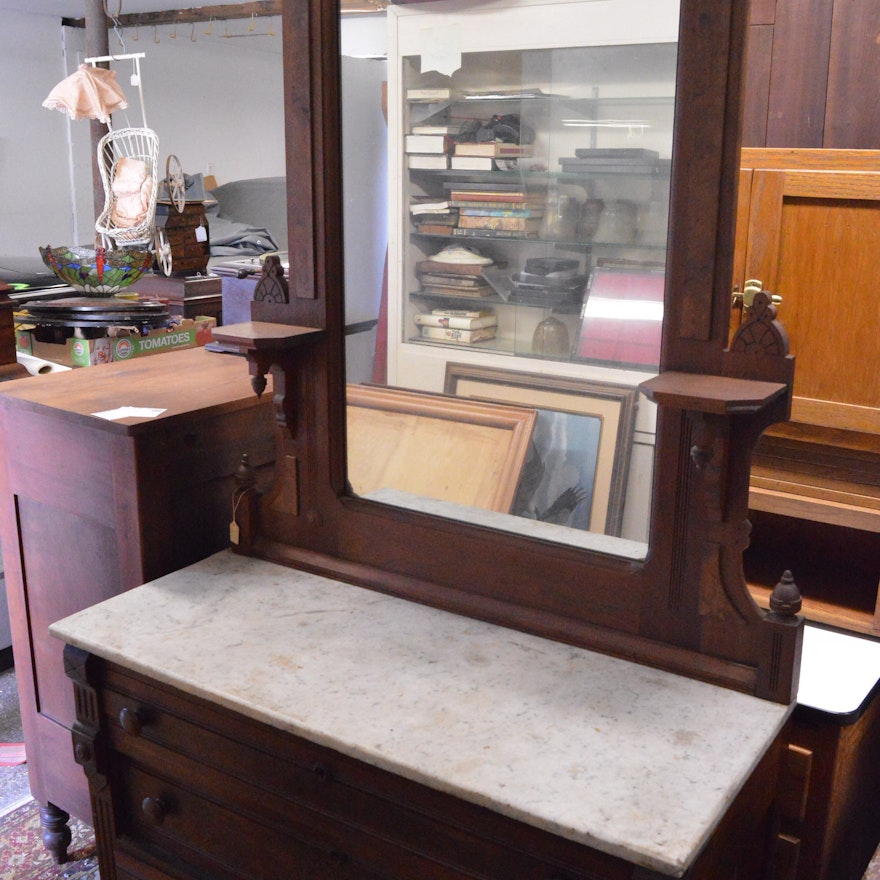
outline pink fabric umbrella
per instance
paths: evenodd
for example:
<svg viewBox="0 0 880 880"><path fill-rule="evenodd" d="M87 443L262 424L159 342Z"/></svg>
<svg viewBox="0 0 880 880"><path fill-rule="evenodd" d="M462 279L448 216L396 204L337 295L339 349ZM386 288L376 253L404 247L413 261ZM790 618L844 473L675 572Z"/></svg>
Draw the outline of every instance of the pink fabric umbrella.
<svg viewBox="0 0 880 880"><path fill-rule="evenodd" d="M113 70L82 64L79 69L56 85L42 104L45 108L65 111L74 120L89 118L109 124L111 112L128 107L127 100L116 80L116 74Z"/></svg>

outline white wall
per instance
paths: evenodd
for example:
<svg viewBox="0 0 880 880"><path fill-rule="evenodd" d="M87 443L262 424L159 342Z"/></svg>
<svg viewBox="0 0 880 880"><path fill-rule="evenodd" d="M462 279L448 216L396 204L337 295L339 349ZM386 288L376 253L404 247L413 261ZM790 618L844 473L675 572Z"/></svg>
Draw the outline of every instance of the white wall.
<svg viewBox="0 0 880 880"><path fill-rule="evenodd" d="M55 245L68 243L73 220L66 125L62 114L44 109L41 105L49 91L66 74L62 52L62 30L58 19L43 15L6 11L0 31L0 188L0 255L19 256L32 254L38 258L37 246L51 243Z"/></svg>
<svg viewBox="0 0 880 880"><path fill-rule="evenodd" d="M162 169L168 153L176 153L187 173L213 173L219 182L284 174L283 97L280 19L255 18L253 36L232 36L249 33L250 19L212 23L210 36L207 25L130 29L122 33L126 52L146 52L142 72L147 121L159 136ZM0 188L0 256L37 255L38 245L91 244L93 236L91 151L88 122L70 122L64 114L41 107L47 93L85 57L85 31L61 27L59 18L40 14L6 12L0 35ZM343 17L342 44L344 54L382 54L385 50L385 18L381 15ZM142 124L137 89L129 85L130 61L113 65L131 106L127 112L132 125ZM110 52L123 51L114 32L110 33ZM126 125L123 113L114 115L114 127ZM274 37L265 35L270 26L277 32Z"/></svg>

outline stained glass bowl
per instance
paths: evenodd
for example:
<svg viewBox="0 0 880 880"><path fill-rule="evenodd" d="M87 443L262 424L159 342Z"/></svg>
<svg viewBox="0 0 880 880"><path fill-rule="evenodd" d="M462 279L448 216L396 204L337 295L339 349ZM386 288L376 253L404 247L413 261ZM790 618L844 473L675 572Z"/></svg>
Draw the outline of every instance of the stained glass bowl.
<svg viewBox="0 0 880 880"><path fill-rule="evenodd" d="M139 279L152 266L153 256L151 251L131 249L114 249L74 247L54 247L39 248L43 261L62 281L80 291L94 297L111 296L123 290Z"/></svg>

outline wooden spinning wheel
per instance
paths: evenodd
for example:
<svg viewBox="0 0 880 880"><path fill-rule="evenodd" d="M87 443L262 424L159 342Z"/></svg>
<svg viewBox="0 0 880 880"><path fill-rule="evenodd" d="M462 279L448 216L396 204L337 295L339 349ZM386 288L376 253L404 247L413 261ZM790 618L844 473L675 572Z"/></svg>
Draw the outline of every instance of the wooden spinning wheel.
<svg viewBox="0 0 880 880"><path fill-rule="evenodd" d="M169 154L166 161L166 171L165 180L168 196L178 213L182 213L184 211L186 199L186 187L184 173L180 162L177 156L173 154Z"/></svg>

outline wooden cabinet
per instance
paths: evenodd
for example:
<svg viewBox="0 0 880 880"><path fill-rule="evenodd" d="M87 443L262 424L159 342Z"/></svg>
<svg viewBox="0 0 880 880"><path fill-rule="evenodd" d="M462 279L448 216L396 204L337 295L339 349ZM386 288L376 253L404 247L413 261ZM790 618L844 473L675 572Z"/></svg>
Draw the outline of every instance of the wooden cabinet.
<svg viewBox="0 0 880 880"><path fill-rule="evenodd" d="M880 27L880 8L874 0L752 0L747 55L743 143L750 147L874 149L880 141L880 123L874 85L880 75L880 57L876 50L876 36Z"/></svg>
<svg viewBox="0 0 880 880"><path fill-rule="evenodd" d="M613 15L595 3L533 4L520 2L429 12L425 6L389 6L389 172L393 210L389 213L388 382L410 388L442 392L447 361L585 378L604 377L634 387L640 379L635 371L655 373L659 366L675 99L679 4L629 0ZM461 56L454 73L442 75L422 61L424 33L454 27ZM487 266L449 262L448 249L476 249ZM480 311L477 324L459 312Z"/></svg>
<svg viewBox="0 0 880 880"><path fill-rule="evenodd" d="M4 384L0 400L0 527L31 790L37 801L88 821L91 814L86 783L70 752L70 730L74 717L73 697L63 672L60 645L48 636L47 625L63 616L207 556L228 544L232 477L245 451L259 468L274 461L272 402L254 397L242 360L199 348ZM120 406L150 406L163 410L157 418L109 421L91 414ZM60 853L67 846L62 836L57 842Z"/></svg>
<svg viewBox="0 0 880 880"><path fill-rule="evenodd" d="M658 880L662 875L428 786L419 784L190 695L75 648L67 648L64 661L77 689L79 714L74 736L76 754L90 779L102 877L194 878L207 876L229 880L288 877L364 880L533 880L546 877L570 880ZM725 880L763 876L779 752L778 743L768 750L694 863L683 875L687 880Z"/></svg>
<svg viewBox="0 0 880 880"><path fill-rule="evenodd" d="M783 818L783 833L795 828L794 834L800 842L800 856L795 877L799 880L860 880L877 847L880 824L880 806L876 794L880 779L877 755L880 748L880 703L875 692L865 703L864 710L844 719L807 707L797 707L793 717L791 740L785 754L792 779L808 779L808 797L799 797L802 789L794 787L788 801L792 806Z"/></svg>
<svg viewBox="0 0 880 880"><path fill-rule="evenodd" d="M5 282L0 279L0 381L26 377L27 371L16 361L15 337L13 317L14 304L8 293L9 289Z"/></svg>
<svg viewBox="0 0 880 880"><path fill-rule="evenodd" d="M763 287L782 297L777 313L788 333L796 365L791 422L768 429L753 456L750 501L753 535L745 559L748 579L755 585L772 588L782 566L791 569L803 594L807 617L880 635L877 601L880 567L880 415L877 378L880 367L880 339L876 332L876 295L880 271L875 255L880 249L880 151L792 150L743 150L734 282L742 291L747 279L759 279Z"/></svg>

